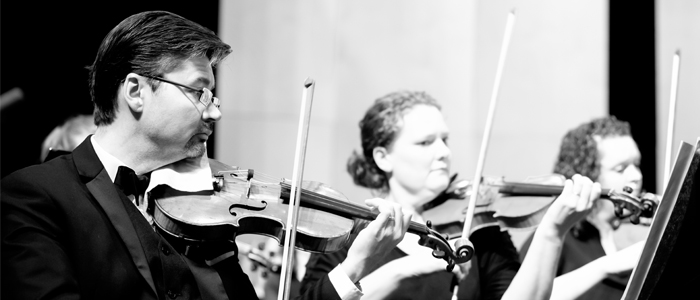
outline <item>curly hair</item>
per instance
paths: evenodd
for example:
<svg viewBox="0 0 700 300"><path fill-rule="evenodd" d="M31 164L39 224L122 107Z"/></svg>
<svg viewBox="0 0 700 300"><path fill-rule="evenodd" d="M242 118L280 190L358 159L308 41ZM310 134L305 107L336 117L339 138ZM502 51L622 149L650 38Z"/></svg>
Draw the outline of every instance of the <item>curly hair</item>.
<svg viewBox="0 0 700 300"><path fill-rule="evenodd" d="M596 181L600 173L600 166L598 162L598 153L597 144L594 138L596 136L604 138L614 136L627 136L631 135L630 126L628 122L622 121L613 116L609 116L592 120L592 121L582 124L566 133L562 140L557 160L554 169L554 173L561 174L570 179L573 175L578 174L585 176Z"/></svg>
<svg viewBox="0 0 700 300"><path fill-rule="evenodd" d="M622 121L613 116L609 116L595 119L589 122L580 125L572 130L568 131L562 140L558 157L554 169L554 173L561 174L570 179L574 174L579 174L587 177L596 182L600 172L599 156L598 154L597 143L594 137L599 137L603 138L621 136L631 136L630 126L628 122ZM589 238L593 228L586 219L575 224L571 231L573 236L582 239ZM601 207L595 204L588 216L590 217L596 214Z"/></svg>
<svg viewBox="0 0 700 300"><path fill-rule="evenodd" d="M362 154L354 150L347 162L347 170L353 179L354 183L358 185L383 192L388 190L388 177L376 164L373 157L373 150L377 147L389 147L393 142L397 134L401 128L402 118L409 110L418 105L427 105L441 109L437 101L425 92L421 92L401 90L386 95L375 100L374 104L368 109L364 117L359 123L361 132Z"/></svg>
<svg viewBox="0 0 700 300"><path fill-rule="evenodd" d="M94 63L89 68L89 81L90 93L94 106L94 117L96 126L107 125L113 122L117 105L116 94L126 75L133 72L138 74L150 76L160 76L175 69L184 61L193 57L203 56L209 59L213 69L232 51L230 46L225 43L212 31L198 24L173 13L162 11L147 11L130 16L121 22L109 32L100 45ZM154 90L158 88L158 81L148 80Z"/></svg>

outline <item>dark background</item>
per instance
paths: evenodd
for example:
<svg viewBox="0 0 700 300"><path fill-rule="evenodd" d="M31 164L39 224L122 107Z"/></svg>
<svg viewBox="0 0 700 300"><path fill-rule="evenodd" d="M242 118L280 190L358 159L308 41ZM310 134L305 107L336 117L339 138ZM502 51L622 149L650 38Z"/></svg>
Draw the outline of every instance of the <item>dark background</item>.
<svg viewBox="0 0 700 300"><path fill-rule="evenodd" d="M609 35L609 114L630 123L632 135L638 146L642 157L641 169L643 176L643 188L647 191L657 193L656 188L656 114L655 23L654 0L628 1L616 1L610 0Z"/></svg>
<svg viewBox="0 0 700 300"><path fill-rule="evenodd" d="M0 94L18 86L23 92L25 99L3 109L0 116L0 169L3 177L20 168L39 162L42 141L53 129L74 114L91 114L93 110L88 88L88 72L86 67L92 64L100 43L109 31L125 18L133 14L148 10L166 10L180 15L217 32L219 4L218 0L202 0L198 1L2 1L0 12ZM208 143L208 153L212 157L215 143L213 134Z"/></svg>
<svg viewBox="0 0 700 300"><path fill-rule="evenodd" d="M101 40L112 28L129 15L146 10L166 10L177 13L217 32L219 2L210 0L195 1L70 1L37 3L33 1L3 1L0 11L0 88L2 93L19 86L24 93L24 100L1 110L0 169L2 177L20 168L39 162L41 144L45 136L56 126L72 115L92 113L92 105L89 97L86 66L91 64ZM656 181L656 151L655 39L654 0L633 1L610 1L609 86L609 113L631 123L632 132L643 156L642 170L645 190L655 193ZM213 134L208 143L208 153L213 158L215 141Z"/></svg>

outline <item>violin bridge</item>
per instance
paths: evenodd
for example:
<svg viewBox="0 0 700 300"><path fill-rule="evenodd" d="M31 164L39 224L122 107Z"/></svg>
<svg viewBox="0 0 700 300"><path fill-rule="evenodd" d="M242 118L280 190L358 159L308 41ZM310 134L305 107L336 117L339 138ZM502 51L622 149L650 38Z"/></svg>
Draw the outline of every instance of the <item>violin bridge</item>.
<svg viewBox="0 0 700 300"><path fill-rule="evenodd" d="M221 181L226 181L226 178L239 178L245 175L246 184L245 185L245 192L241 196L242 200L250 199L251 188L252 184L251 180L254 176L254 169L235 169L237 170L225 171L219 171L217 176L224 179ZM223 182L219 183L223 186L224 184Z"/></svg>
<svg viewBox="0 0 700 300"><path fill-rule="evenodd" d="M251 182L248 178L246 185L245 196L248 200L250 198Z"/></svg>

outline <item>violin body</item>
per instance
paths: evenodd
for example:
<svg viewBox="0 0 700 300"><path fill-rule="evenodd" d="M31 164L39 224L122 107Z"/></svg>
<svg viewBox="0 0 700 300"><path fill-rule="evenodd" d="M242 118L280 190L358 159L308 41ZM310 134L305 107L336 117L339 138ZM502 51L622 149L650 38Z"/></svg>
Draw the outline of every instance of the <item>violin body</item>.
<svg viewBox="0 0 700 300"><path fill-rule="evenodd" d="M519 195L515 196L499 191L503 186L507 186L502 178L493 178L485 177L482 181L476 203L470 234L482 228L494 226L498 226L502 229L529 229L537 226L547 210L556 197L552 195L544 196ZM451 237L461 234L465 217L468 207L468 199L473 191L471 182L464 180L457 180L453 176L453 181L439 201L444 202L427 210L423 214L424 218L431 221L436 230ZM557 174L530 178L526 182L534 184L540 184L563 185L565 178Z"/></svg>
<svg viewBox="0 0 700 300"><path fill-rule="evenodd" d="M250 234L263 235L276 239L280 244L284 244L285 223L287 219L289 194L282 184L270 184L229 175L237 173L238 168L230 167L225 171L218 169L225 165L218 163L212 163L212 172L224 174L220 191L204 191L200 193L185 193L163 186L156 187L151 194L155 201L154 218L156 226L171 235L193 242L232 241L239 235ZM296 243L295 247L306 251L324 253L336 251L340 249L348 242L355 227L355 220L311 208L300 207L298 217ZM302 189L333 194L337 198L339 194L316 182L304 182Z"/></svg>

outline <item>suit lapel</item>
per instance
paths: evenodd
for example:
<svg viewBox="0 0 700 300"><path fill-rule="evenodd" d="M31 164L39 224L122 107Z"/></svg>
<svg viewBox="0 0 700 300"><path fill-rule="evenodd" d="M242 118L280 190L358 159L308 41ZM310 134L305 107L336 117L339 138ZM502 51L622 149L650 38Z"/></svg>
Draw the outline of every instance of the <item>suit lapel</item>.
<svg viewBox="0 0 700 300"><path fill-rule="evenodd" d="M156 295L157 294L154 283L145 253L131 220L123 204L116 187L110 178L96 154L88 136L84 142L73 151L72 155L78 172L82 177L88 189L104 211L130 252L133 261L137 268Z"/></svg>

